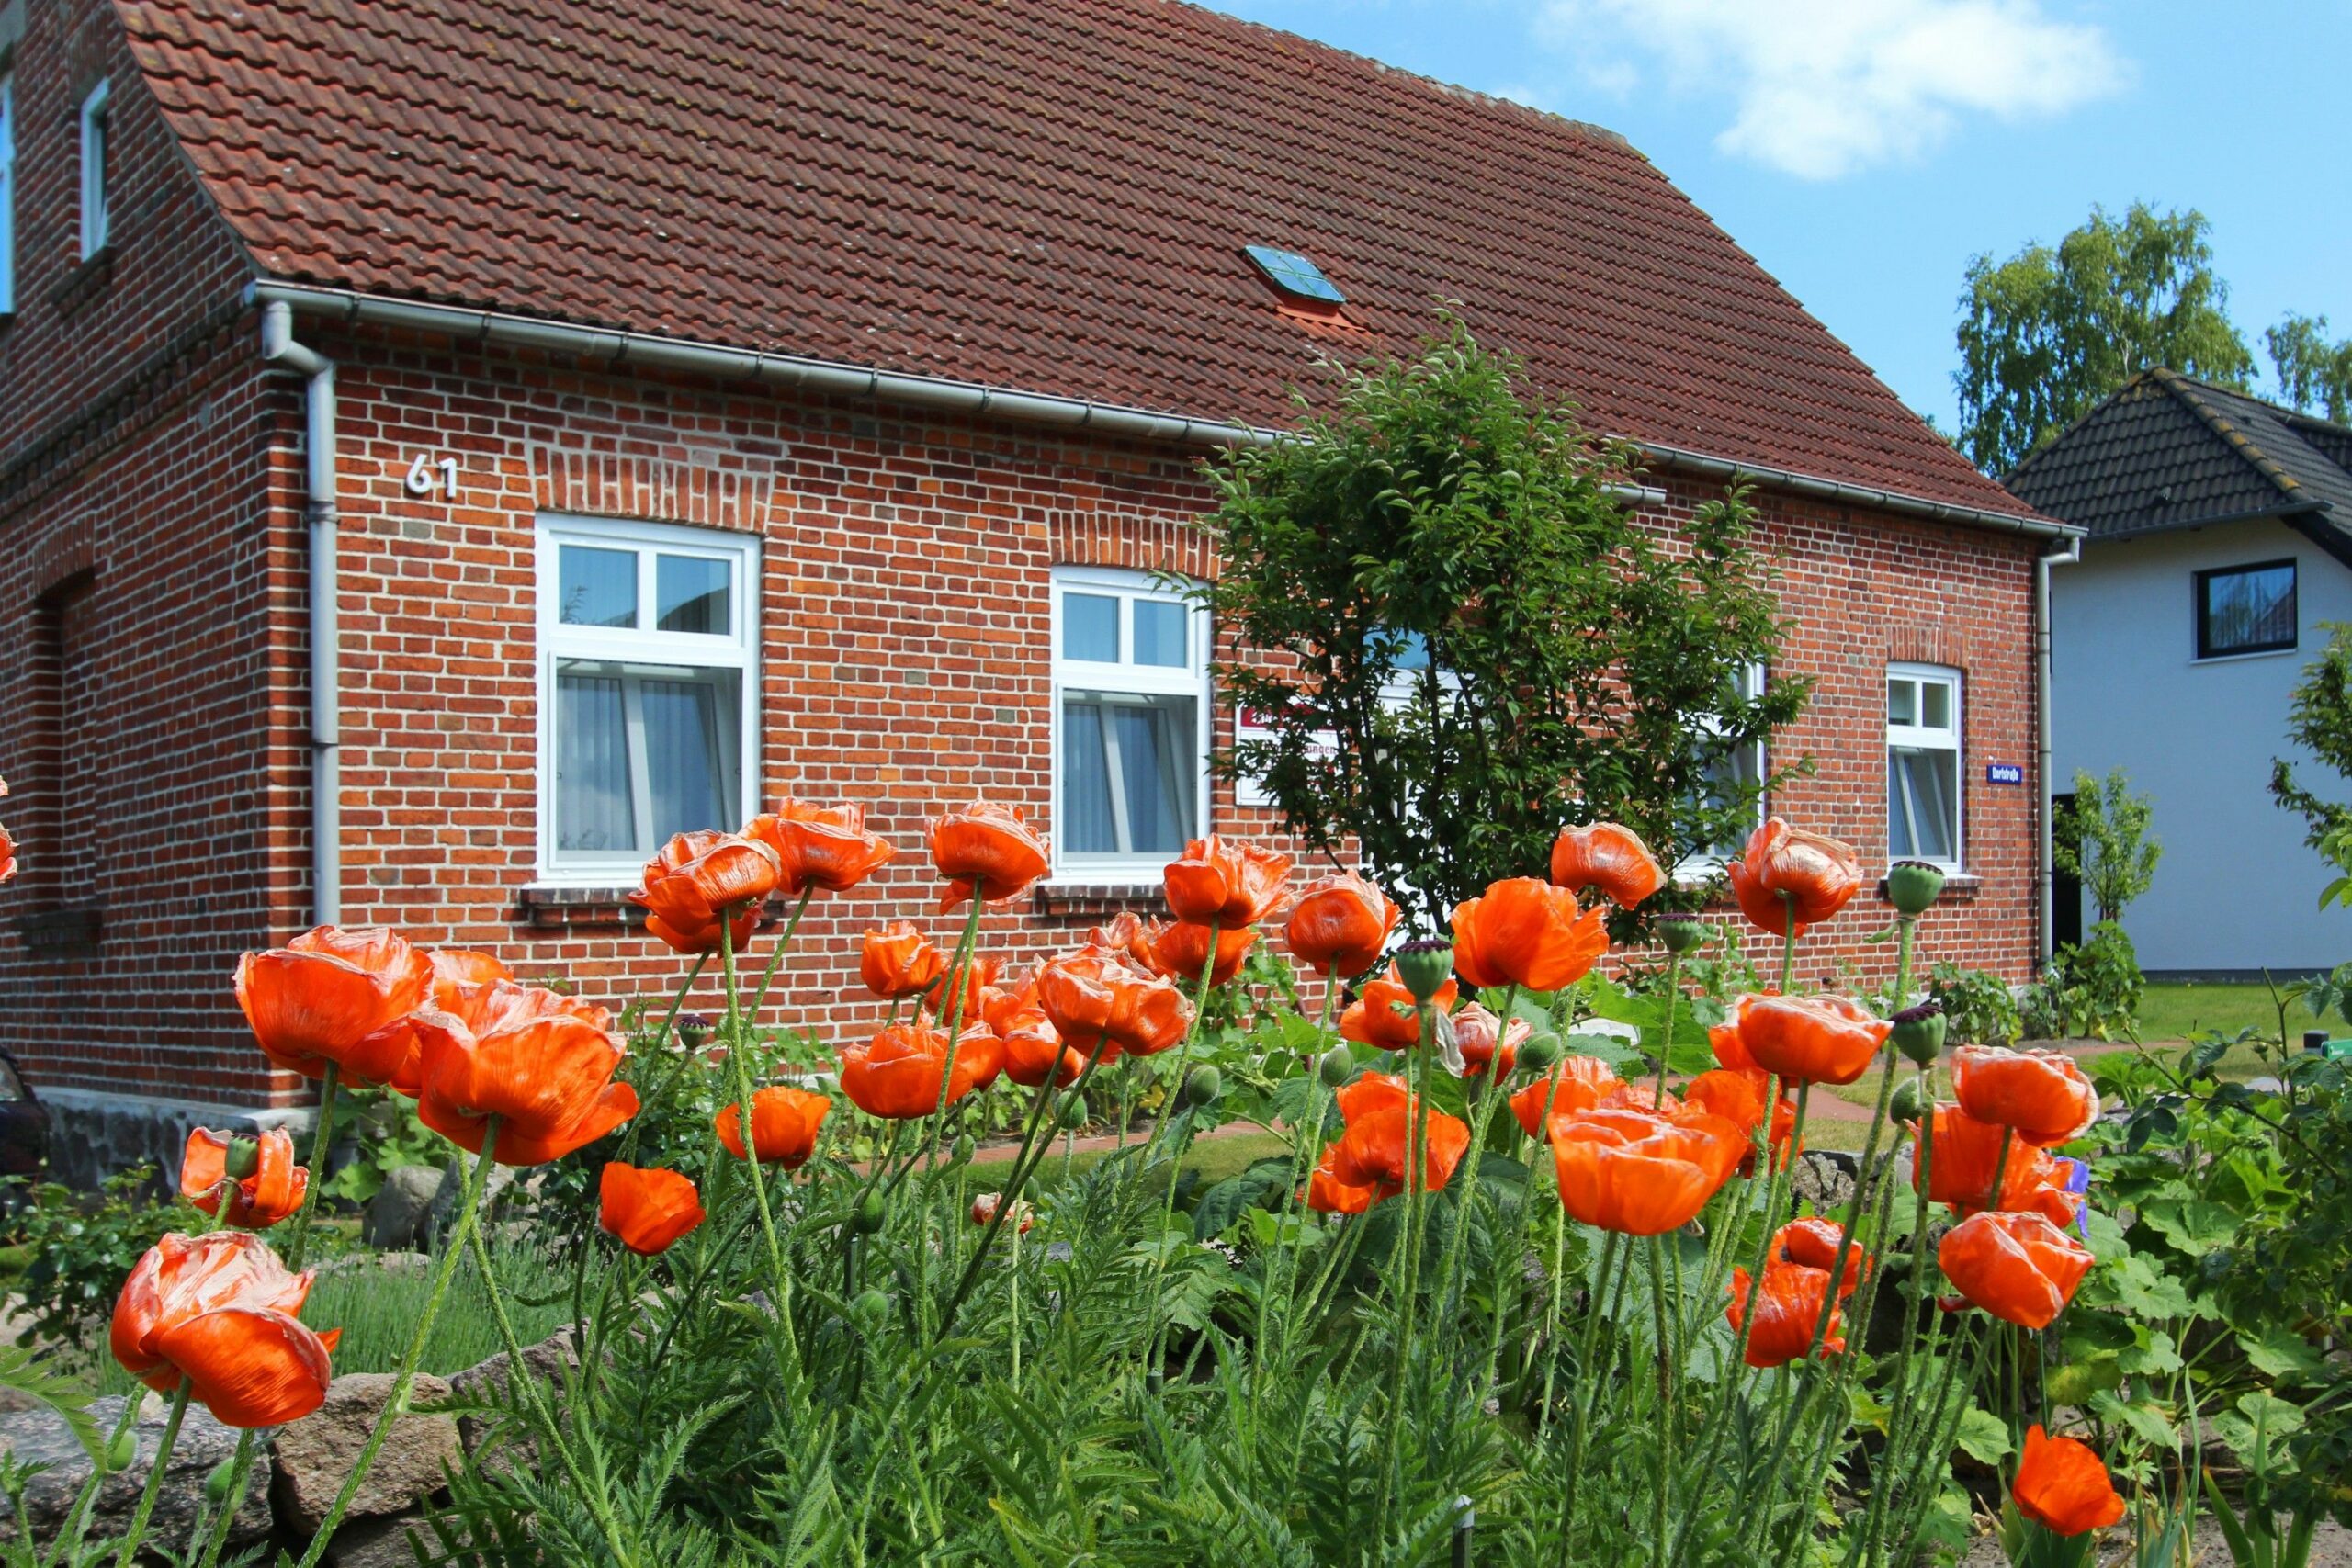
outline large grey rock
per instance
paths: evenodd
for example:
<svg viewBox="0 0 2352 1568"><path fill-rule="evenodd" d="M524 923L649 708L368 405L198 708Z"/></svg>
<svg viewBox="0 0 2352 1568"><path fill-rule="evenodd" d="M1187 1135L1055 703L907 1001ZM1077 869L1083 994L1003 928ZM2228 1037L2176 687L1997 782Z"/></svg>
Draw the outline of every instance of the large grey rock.
<svg viewBox="0 0 2352 1568"><path fill-rule="evenodd" d="M321 1410L279 1430L271 1444L277 1476L271 1495L281 1524L303 1535L315 1530L350 1474L398 1379L388 1373L354 1373L333 1380ZM401 1514L445 1485L447 1471L458 1467L463 1455L455 1418L417 1410L447 1398L450 1385L428 1374L418 1374L411 1383L409 1413L395 1420L350 1506L350 1517L369 1517Z"/></svg>
<svg viewBox="0 0 2352 1568"><path fill-rule="evenodd" d="M45 1409L0 1415L0 1448L20 1467L47 1464L26 1486L25 1507L32 1540L54 1540L91 1472L90 1460L63 1423ZM149 1526L149 1540L178 1550L194 1529L207 1478L235 1451L240 1434L191 1402L175 1441ZM108 1476L101 1485L85 1532L85 1540L118 1538L128 1529L157 1454L167 1415L164 1403L150 1395L135 1426L137 1456L128 1467ZM272 1472L267 1445L257 1445L248 1490L232 1521L230 1537L232 1545L254 1540L270 1532L269 1483ZM122 1398L98 1398L88 1407L103 1436L111 1433L122 1416ZM20 1521L0 1517L0 1539L13 1539Z"/></svg>
<svg viewBox="0 0 2352 1568"><path fill-rule="evenodd" d="M1810 1152L1799 1157L1790 1176L1793 1195L1813 1204L1816 1213L1826 1213L1849 1203L1853 1194L1855 1183L1850 1155L1842 1161L1821 1152Z"/></svg>
<svg viewBox="0 0 2352 1568"><path fill-rule="evenodd" d="M537 1344L525 1347L522 1352L526 1374L537 1380L550 1407L560 1403L567 1369L577 1365L571 1328L567 1325ZM458 1400L487 1401L504 1394L510 1381L510 1356L503 1351L469 1369L452 1375L447 1383L453 1396ZM458 1416L459 1432L467 1453L478 1451L494 1426L494 1418L469 1415Z"/></svg>
<svg viewBox="0 0 2352 1568"><path fill-rule="evenodd" d="M370 1247L404 1249L420 1248L429 1243L433 1209L445 1174L440 1167L421 1165L399 1168L386 1173L384 1182L368 1204L362 1228L362 1238Z"/></svg>
<svg viewBox="0 0 2352 1568"><path fill-rule="evenodd" d="M349 1521L338 1529L323 1560L328 1568L413 1568L418 1559L409 1544L413 1536L425 1546L429 1557L437 1545L435 1538L412 1515Z"/></svg>
<svg viewBox="0 0 2352 1568"><path fill-rule="evenodd" d="M445 1168L431 1203L430 1223L435 1234L447 1234L454 1219L458 1202L463 1192L466 1162L452 1160ZM481 1205L483 1213L487 1217L507 1194L516 1179L514 1168L501 1165L492 1165L485 1179Z"/></svg>

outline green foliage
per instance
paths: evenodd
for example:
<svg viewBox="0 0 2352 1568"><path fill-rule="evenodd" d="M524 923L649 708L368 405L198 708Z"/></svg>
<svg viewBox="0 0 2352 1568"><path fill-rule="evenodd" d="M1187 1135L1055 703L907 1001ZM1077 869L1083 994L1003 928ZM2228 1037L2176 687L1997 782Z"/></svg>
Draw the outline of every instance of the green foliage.
<svg viewBox="0 0 2352 1568"><path fill-rule="evenodd" d="M121 1283L144 1252L167 1232L190 1230L204 1222L204 1215L176 1198L156 1199L158 1179L153 1167L136 1167L108 1178L98 1194L81 1193L53 1182L32 1186L14 1218L21 1240L29 1246L31 1260L17 1286L33 1338L90 1348L99 1345Z"/></svg>
<svg viewBox="0 0 2352 1568"><path fill-rule="evenodd" d="M2034 243L1998 265L1985 253L1969 263L1958 340L1962 366L1953 378L1959 403L1961 448L1985 472L2006 474L2142 369L2161 366L2226 385L2242 387L2254 368L2253 355L2226 314L2227 287L2212 272L2208 220L2198 211L2159 213L2137 202L2119 218L2099 208L2053 247Z"/></svg>
<svg viewBox="0 0 2352 1568"><path fill-rule="evenodd" d="M2101 921L2120 921L2126 907L2148 890L2162 852L2161 842L2147 836L2154 807L2150 796L2131 795L2127 776L2120 767L2111 771L2103 782L2084 772L2075 773L2073 803L2059 814L2053 825L2052 859L2058 871L2077 880L2091 895Z"/></svg>
<svg viewBox="0 0 2352 1568"><path fill-rule="evenodd" d="M2133 945L2122 927L2110 920L2097 921L2084 944L2062 944L2019 1006L2024 1032L2036 1038L2120 1038L2131 1031L2145 985Z"/></svg>
<svg viewBox="0 0 2352 1568"><path fill-rule="evenodd" d="M2021 1036L2022 1023L2018 1005L2007 983L1990 972L1973 970L1948 961L1936 964L1926 984L1928 998L1938 1004L1948 1018L1949 1039L1952 1043L2009 1044Z"/></svg>
<svg viewBox="0 0 2352 1568"><path fill-rule="evenodd" d="M419 1122L412 1100L387 1089L344 1085L336 1093L334 1145L340 1154L322 1192L326 1197L363 1205L380 1190L389 1172L410 1166L445 1162L448 1145Z"/></svg>
<svg viewBox="0 0 2352 1568"><path fill-rule="evenodd" d="M1624 479L1631 455L1589 437L1566 408L1527 400L1521 368L1453 323L1416 359L1349 372L1329 412L1306 415L1297 439L1238 449L1211 470L1219 502L1207 520L1223 568L1195 592L1236 649L1216 677L1231 699L1267 716L1268 737L1244 739L1215 763L1223 776L1258 776L1295 831L1319 851L1354 840L1423 931L1440 929L1453 904L1498 878L1540 869L1564 820L1617 820L1634 827L1666 861L1743 833L1766 781L1724 784L1739 751L1797 715L1806 685L1792 678L1743 700L1736 683L1749 664L1770 661L1781 635L1770 564L1754 544L1751 512L1737 493L1702 508L1671 540L1635 522L1609 491Z"/></svg>
<svg viewBox="0 0 2352 1568"><path fill-rule="evenodd" d="M2290 700L2288 737L2339 778L2352 778L2352 625L2328 624L2329 639L2320 657L2307 665ZM2270 792L2282 807L2303 816L2309 827L2306 842L2321 849L2339 869L2352 870L2352 807L2322 798L2298 782L2292 762L2278 758L2273 763ZM2339 881L2322 900L2341 897L2346 885Z"/></svg>
<svg viewBox="0 0 2352 1568"><path fill-rule="evenodd" d="M2283 401L2301 412L2318 413L2334 423L2352 423L2352 339L2331 342L2327 339L2328 319L2289 312L2277 325L2265 330L2264 338Z"/></svg>

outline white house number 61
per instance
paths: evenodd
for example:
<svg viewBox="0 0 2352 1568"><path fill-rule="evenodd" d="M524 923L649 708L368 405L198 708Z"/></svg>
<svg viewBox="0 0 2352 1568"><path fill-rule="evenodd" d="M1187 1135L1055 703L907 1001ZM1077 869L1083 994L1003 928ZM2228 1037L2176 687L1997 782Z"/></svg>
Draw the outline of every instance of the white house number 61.
<svg viewBox="0 0 2352 1568"><path fill-rule="evenodd" d="M411 496L426 497L438 490L447 501L457 501L458 493L458 461L454 457L435 458L428 453L418 453L407 471L404 481L405 490Z"/></svg>

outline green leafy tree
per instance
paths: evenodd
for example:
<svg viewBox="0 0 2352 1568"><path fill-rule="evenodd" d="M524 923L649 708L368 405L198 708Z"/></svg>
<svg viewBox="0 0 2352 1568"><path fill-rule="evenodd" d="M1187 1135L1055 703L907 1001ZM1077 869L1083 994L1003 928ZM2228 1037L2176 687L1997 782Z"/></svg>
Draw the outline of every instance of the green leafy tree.
<svg viewBox="0 0 2352 1568"><path fill-rule="evenodd" d="M1423 929L1441 927L1453 904L1498 877L1541 871L1553 836L1565 822L1614 819L1635 828L1663 860L1741 837L1766 781L1736 778L1736 758L1802 708L1805 682L1776 679L1761 695L1740 695L1740 673L1772 658L1781 632L1772 564L1753 538L1751 512L1737 492L1702 507L1670 536L1639 525L1612 495L1631 456L1584 433L1568 409L1524 395L1521 367L1453 323L1415 359L1348 371L1329 412L1306 417L1297 438L1236 452L1212 469L1219 502L1204 525L1216 536L1221 571L1196 593L1230 637L1221 688L1269 726L1216 760L1223 774L1258 778L1296 831L1334 857L1352 840Z"/></svg>
<svg viewBox="0 0 2352 1568"><path fill-rule="evenodd" d="M2208 220L2198 211L2159 213L2137 202L2119 218L2096 206L2088 220L2052 246L2030 244L2002 263L1980 254L1968 265L1958 338L1962 365L1954 378L1960 407L1959 446L1981 468L2006 474L2140 370L2158 365L2231 386L2244 386L2255 365L2247 344L2227 316L2227 287L2212 273Z"/></svg>
<svg viewBox="0 0 2352 1568"><path fill-rule="evenodd" d="M2338 776L2352 777L2352 625L2329 625L2329 640L2319 657L2307 666L2290 698L2289 738ZM2274 759L2270 790L2281 806L2304 817L2309 827L2306 842L2326 852L2332 840L2340 845L2352 829L2352 807L2323 799L2300 782L2293 765L2284 759Z"/></svg>
<svg viewBox="0 0 2352 1568"><path fill-rule="evenodd" d="M2151 796L2132 795L2124 770L2117 767L2102 781L2081 770L2075 773L2073 805L2059 815L2053 828L2052 860L2059 871L2077 880L2091 894L2102 922L2119 921L2126 906L2147 892L2162 852L2162 842L2147 836L2153 812Z"/></svg>
<svg viewBox="0 0 2352 1568"><path fill-rule="evenodd" d="M2352 423L2352 339L2331 342L2327 337L2328 319L2290 313L2263 333L2282 400L2301 412L2318 413L2335 423Z"/></svg>

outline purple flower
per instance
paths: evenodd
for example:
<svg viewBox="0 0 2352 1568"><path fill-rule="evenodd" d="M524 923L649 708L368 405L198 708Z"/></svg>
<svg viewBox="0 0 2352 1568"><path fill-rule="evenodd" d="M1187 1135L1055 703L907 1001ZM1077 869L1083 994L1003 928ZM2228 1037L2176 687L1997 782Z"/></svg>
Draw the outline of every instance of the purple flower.
<svg viewBox="0 0 2352 1568"><path fill-rule="evenodd" d="M2090 1169L2087 1160L2067 1156L2055 1156L2059 1163L2070 1168L2064 1191L2085 1198L2085 1201L2077 1214L2076 1227L2085 1241L2088 1240L2084 1216L2087 1210L2087 1193L2090 1181Z"/></svg>

